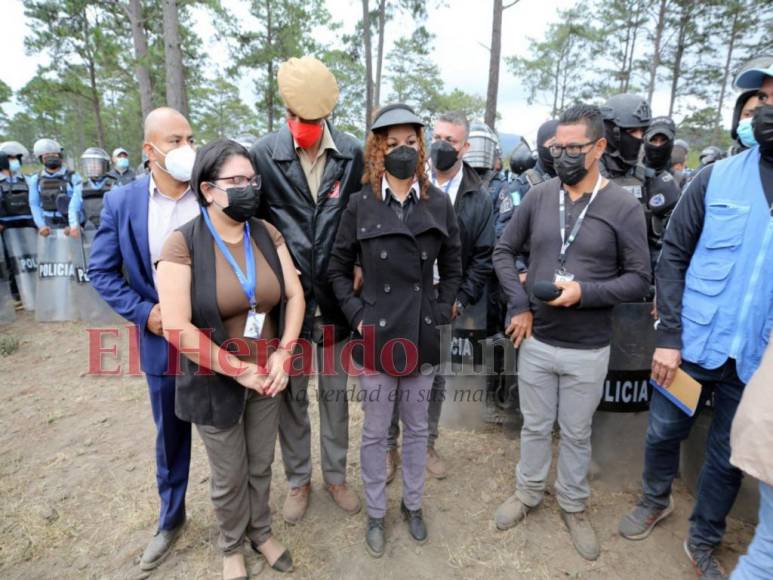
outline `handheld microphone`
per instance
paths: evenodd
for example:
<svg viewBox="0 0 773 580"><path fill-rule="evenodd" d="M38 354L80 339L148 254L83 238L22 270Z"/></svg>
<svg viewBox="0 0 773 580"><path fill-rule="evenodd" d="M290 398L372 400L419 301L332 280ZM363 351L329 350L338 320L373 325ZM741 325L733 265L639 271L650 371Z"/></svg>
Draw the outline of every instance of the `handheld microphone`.
<svg viewBox="0 0 773 580"><path fill-rule="evenodd" d="M532 290L535 297L545 302L548 302L556 299L562 294L563 288L557 288L553 282L543 280L535 282Z"/></svg>

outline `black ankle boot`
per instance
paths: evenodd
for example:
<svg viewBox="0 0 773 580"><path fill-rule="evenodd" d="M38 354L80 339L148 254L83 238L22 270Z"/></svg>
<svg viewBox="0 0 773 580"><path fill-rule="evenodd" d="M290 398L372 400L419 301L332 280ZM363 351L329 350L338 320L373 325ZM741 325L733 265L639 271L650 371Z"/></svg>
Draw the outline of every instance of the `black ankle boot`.
<svg viewBox="0 0 773 580"><path fill-rule="evenodd" d="M428 539L428 535L425 523L423 517L422 509L414 510L409 510L403 501L401 501L401 512L405 520L407 520L411 537L420 544L426 543Z"/></svg>
<svg viewBox="0 0 773 580"><path fill-rule="evenodd" d="M384 518L376 518L368 517L368 522L366 534L366 547L369 554L375 558L379 558L384 554L385 548L385 539Z"/></svg>

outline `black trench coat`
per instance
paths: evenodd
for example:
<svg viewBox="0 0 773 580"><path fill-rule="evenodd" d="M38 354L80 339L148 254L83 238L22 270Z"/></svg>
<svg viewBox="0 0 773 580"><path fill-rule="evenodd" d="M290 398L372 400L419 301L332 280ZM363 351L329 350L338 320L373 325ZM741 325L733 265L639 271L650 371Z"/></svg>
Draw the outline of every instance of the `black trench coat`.
<svg viewBox="0 0 773 580"><path fill-rule="evenodd" d="M420 199L403 223L380 196L376 197L368 185L360 192L353 194L342 217L328 268L328 275L336 297L353 330L362 320L365 348L354 348L353 354L355 361L366 368L391 375L413 374L424 364L438 365L441 357L440 326L450 323L451 310L462 278L460 237L456 217L449 196L434 186L429 187L428 199ZM358 254L363 271L364 282L359 297L352 292L353 270ZM418 357L406 356L406 349L401 346L390 350L383 347L395 339L413 344ZM437 289L433 286L433 265L437 259L440 279ZM374 348L368 345L368 334L374 335ZM368 356L368 349L376 356Z"/></svg>

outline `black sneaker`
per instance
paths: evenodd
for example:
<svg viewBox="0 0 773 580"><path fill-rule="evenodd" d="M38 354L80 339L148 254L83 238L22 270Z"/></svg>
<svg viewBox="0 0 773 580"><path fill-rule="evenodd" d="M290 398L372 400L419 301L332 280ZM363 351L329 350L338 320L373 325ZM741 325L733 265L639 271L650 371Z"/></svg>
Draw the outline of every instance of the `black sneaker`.
<svg viewBox="0 0 773 580"><path fill-rule="evenodd" d="M366 548L369 554L375 558L380 558L385 553L385 537L384 518L376 518L368 517L368 524L366 534Z"/></svg>
<svg viewBox="0 0 773 580"><path fill-rule="evenodd" d="M684 543L684 549L689 558L692 563L698 577L707 580L727 580L727 576L719 563L713 555L713 550L709 548L698 547L693 544L687 539Z"/></svg>
<svg viewBox="0 0 773 580"><path fill-rule="evenodd" d="M423 519L423 514L421 509L415 510L409 510L403 501L401 501L401 512L405 520L408 521L409 531L412 538L419 544L425 544L428 540L428 535L425 523Z"/></svg>

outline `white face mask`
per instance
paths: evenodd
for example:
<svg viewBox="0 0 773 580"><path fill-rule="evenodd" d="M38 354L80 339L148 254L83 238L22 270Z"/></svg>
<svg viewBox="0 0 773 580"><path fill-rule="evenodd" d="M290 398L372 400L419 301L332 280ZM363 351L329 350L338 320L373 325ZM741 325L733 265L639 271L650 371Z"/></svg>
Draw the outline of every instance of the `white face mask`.
<svg viewBox="0 0 773 580"><path fill-rule="evenodd" d="M165 157L165 162L166 168L162 167L157 161L156 164L159 168L167 173L178 182L186 183L190 181L196 154L192 147L187 146L176 148L165 154L153 144L150 145L159 153Z"/></svg>

